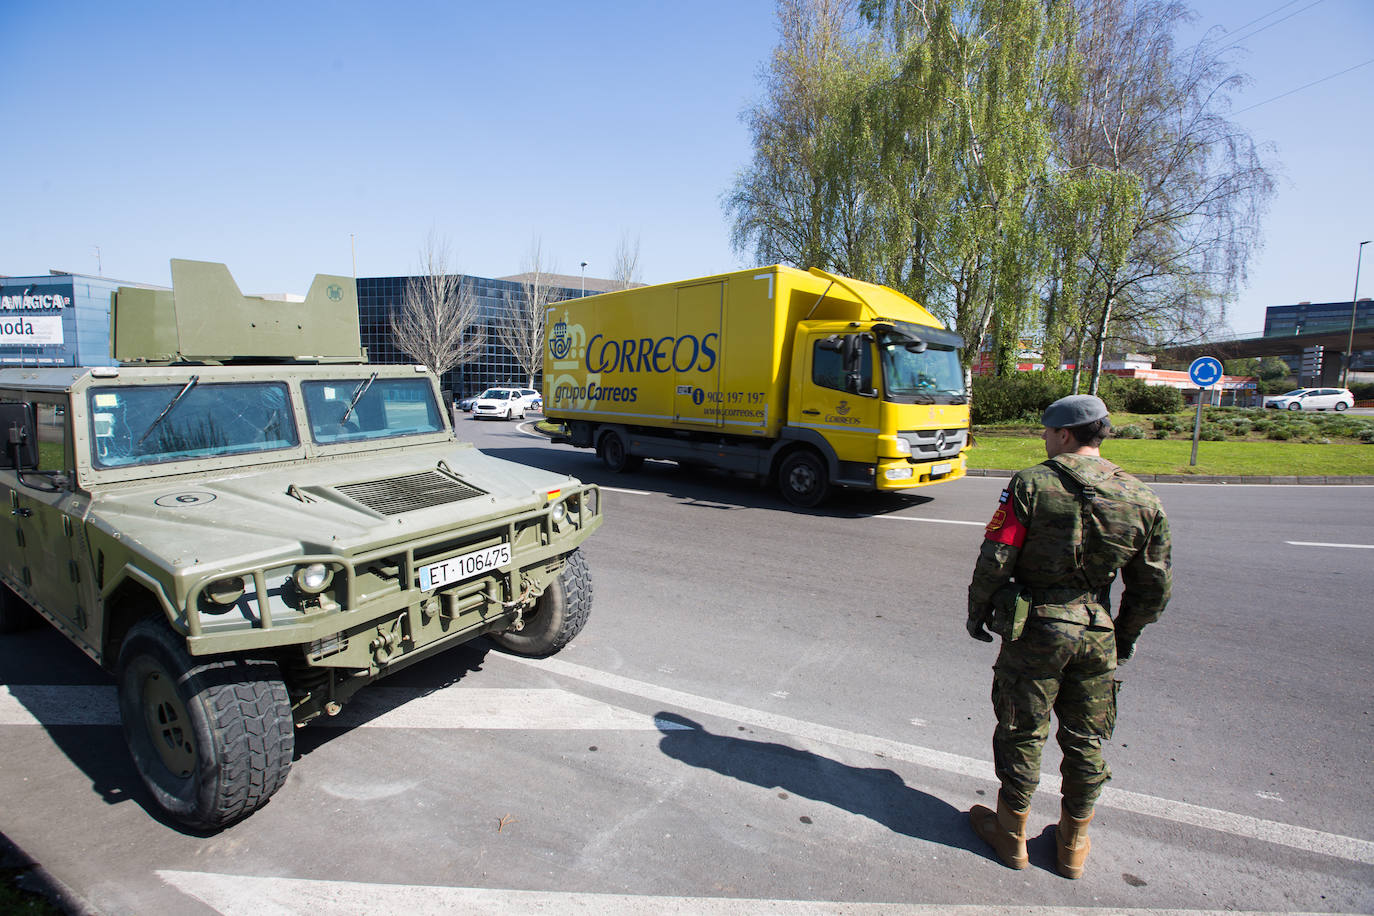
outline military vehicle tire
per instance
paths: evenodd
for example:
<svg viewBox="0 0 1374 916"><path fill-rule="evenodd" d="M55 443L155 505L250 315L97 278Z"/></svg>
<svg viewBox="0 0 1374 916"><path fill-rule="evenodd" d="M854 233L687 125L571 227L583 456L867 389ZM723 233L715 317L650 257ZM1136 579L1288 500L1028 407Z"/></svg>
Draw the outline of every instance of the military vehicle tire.
<svg viewBox="0 0 1374 916"><path fill-rule="evenodd" d="M275 662L233 657L201 662L190 656L179 636L161 619L148 618L134 625L122 644L118 664L119 705L126 741L141 778L159 806L175 821L195 829L216 830L240 820L264 805L286 779L294 752L294 726L287 692Z"/></svg>
<svg viewBox="0 0 1374 916"><path fill-rule="evenodd" d="M791 504L800 508L812 508L824 501L829 494L830 488L826 466L818 454L807 448L799 448L786 456L780 465L777 482L782 496Z"/></svg>
<svg viewBox="0 0 1374 916"><path fill-rule="evenodd" d="M536 601L534 608L525 614L523 630L495 634L491 637L498 647L513 654L532 657L546 657L559 651L577 635L586 623L592 605L592 585L588 563L577 548L566 555L563 569L558 577Z"/></svg>
<svg viewBox="0 0 1374 916"><path fill-rule="evenodd" d="M25 601L5 585L0 584L0 633L12 633L31 628L39 622L39 616Z"/></svg>
<svg viewBox="0 0 1374 916"><path fill-rule="evenodd" d="M603 461L610 470L616 473L632 472L642 468L644 459L630 454L621 436L616 431L609 431L602 437L600 445L600 453Z"/></svg>

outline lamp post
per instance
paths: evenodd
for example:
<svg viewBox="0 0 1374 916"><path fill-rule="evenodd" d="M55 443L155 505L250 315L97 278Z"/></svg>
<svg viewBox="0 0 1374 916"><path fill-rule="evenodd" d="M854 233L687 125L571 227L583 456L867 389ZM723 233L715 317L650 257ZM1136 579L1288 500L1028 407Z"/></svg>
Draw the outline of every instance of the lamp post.
<svg viewBox="0 0 1374 916"><path fill-rule="evenodd" d="M580 291L583 296L585 296L585 269L587 265L586 261L580 262L581 272L581 287Z"/></svg>
<svg viewBox="0 0 1374 916"><path fill-rule="evenodd" d="M1352 306L1342 387L1349 388L1349 376L1351 363L1353 359L1353 336L1355 327L1358 298L1358 286L1363 247L1372 241L1366 240L1359 243L1357 254L1357 266L1354 291L1352 295Z"/></svg>

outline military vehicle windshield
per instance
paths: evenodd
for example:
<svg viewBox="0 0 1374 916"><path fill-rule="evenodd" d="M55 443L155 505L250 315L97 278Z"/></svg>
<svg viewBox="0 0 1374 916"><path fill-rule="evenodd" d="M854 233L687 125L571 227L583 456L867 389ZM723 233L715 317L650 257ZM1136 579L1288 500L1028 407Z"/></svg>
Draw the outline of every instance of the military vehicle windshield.
<svg viewBox="0 0 1374 916"><path fill-rule="evenodd" d="M299 444L287 386L281 383L200 383L196 379L180 384L91 389L88 393L95 467L110 468L290 448Z"/></svg>
<svg viewBox="0 0 1374 916"><path fill-rule="evenodd" d="M428 378L377 378L373 375L356 378L303 381L302 388L312 436L316 443L324 444L409 436L444 431L443 420Z"/></svg>
<svg viewBox="0 0 1374 916"><path fill-rule="evenodd" d="M934 346L883 338L880 345L881 359L887 399L900 403L956 404L965 402L965 390L962 371L956 350Z"/></svg>

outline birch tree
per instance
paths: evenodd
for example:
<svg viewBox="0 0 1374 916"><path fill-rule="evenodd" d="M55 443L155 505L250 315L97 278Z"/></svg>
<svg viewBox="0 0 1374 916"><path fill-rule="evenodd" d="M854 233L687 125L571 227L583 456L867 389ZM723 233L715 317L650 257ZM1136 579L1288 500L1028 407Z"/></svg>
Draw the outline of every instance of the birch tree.
<svg viewBox="0 0 1374 916"><path fill-rule="evenodd" d="M455 367L473 359L484 350L486 338L480 322L480 305L471 287L461 275L451 271L448 244L431 231L420 249L418 274L406 279L400 308L390 317L391 333L397 348L426 366L439 377Z"/></svg>

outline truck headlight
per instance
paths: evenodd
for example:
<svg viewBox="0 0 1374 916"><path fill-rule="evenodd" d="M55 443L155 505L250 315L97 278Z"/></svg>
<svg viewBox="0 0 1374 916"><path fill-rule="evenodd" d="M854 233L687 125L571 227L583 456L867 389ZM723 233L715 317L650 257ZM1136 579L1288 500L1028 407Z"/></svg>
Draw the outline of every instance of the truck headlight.
<svg viewBox="0 0 1374 916"><path fill-rule="evenodd" d="M328 587L332 580L333 570L321 563L313 563L306 565L298 566L293 573L293 580L297 588L302 592L308 594L318 594Z"/></svg>
<svg viewBox="0 0 1374 916"><path fill-rule="evenodd" d="M910 441L902 437L896 437L894 441L895 451L897 455L911 456L912 452Z"/></svg>
<svg viewBox="0 0 1374 916"><path fill-rule="evenodd" d="M214 603L223 606L231 606L237 603L245 593L245 585L242 576L236 576L212 582L204 588L204 594Z"/></svg>

